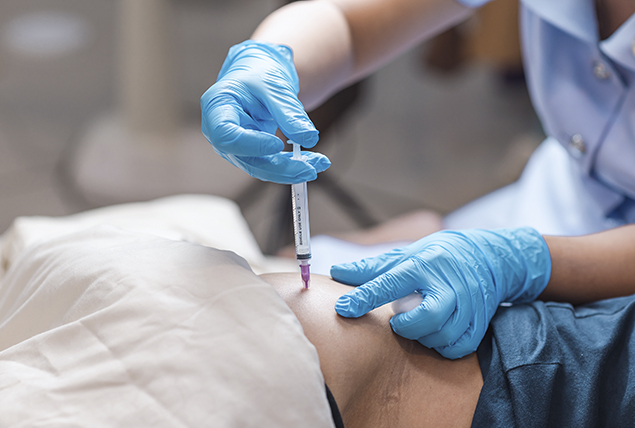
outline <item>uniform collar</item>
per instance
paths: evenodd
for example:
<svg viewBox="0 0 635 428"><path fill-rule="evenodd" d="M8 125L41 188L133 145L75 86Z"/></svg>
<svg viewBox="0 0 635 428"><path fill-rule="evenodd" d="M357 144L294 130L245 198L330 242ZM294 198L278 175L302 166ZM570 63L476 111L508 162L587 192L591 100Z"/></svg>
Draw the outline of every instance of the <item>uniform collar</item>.
<svg viewBox="0 0 635 428"><path fill-rule="evenodd" d="M598 29L595 8L593 0L523 0L523 4L545 20L578 38L591 43L597 43L599 39L598 34Z"/></svg>
<svg viewBox="0 0 635 428"><path fill-rule="evenodd" d="M625 22L607 39L601 42L600 43L600 48L604 54L610 58L613 61L631 69L635 71L635 13Z"/></svg>

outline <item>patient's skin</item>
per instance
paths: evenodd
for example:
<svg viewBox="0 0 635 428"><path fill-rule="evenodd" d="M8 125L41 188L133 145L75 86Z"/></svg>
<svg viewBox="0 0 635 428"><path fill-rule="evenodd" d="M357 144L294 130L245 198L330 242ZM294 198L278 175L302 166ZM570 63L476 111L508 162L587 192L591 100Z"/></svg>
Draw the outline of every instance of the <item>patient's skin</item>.
<svg viewBox="0 0 635 428"><path fill-rule="evenodd" d="M352 289L325 276L312 275L310 288L305 291L299 274L261 274L263 279L273 285L299 319L307 337L317 349L324 378L338 404L346 428L365 427L469 427L483 382L476 355L472 354L460 360L447 360L416 342L404 339L393 333L388 322L393 313L389 305L381 307L358 319L346 319L336 314L334 307L337 298Z"/></svg>

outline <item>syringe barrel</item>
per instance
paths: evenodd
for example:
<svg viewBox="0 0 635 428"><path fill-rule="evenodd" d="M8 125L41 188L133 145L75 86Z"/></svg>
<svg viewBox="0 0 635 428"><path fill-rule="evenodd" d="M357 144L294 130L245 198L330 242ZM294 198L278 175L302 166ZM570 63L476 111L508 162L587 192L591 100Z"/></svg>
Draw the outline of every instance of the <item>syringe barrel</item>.
<svg viewBox="0 0 635 428"><path fill-rule="evenodd" d="M309 220L307 189L307 182L303 183L295 184L291 186L292 194L292 204L294 228L295 245L296 255L298 259L311 259L310 235Z"/></svg>

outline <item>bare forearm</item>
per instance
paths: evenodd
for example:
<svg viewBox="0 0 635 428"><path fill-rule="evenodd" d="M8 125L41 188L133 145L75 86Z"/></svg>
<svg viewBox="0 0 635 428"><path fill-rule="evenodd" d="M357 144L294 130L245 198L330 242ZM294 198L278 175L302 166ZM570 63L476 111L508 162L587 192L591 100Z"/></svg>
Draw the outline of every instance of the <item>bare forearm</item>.
<svg viewBox="0 0 635 428"><path fill-rule="evenodd" d="M552 259L552 273L548 286L540 297L544 300L566 301L575 304L584 303L602 299L635 294L635 225L630 225L595 234L578 237L564 237L546 236L545 239L549 247Z"/></svg>
<svg viewBox="0 0 635 428"><path fill-rule="evenodd" d="M336 90L368 74L387 61L421 41L469 15L469 10L453 0L315 0L292 3L273 13L263 21L253 34L254 39L288 45L293 49L295 63L300 79L300 98L307 108L316 106Z"/></svg>

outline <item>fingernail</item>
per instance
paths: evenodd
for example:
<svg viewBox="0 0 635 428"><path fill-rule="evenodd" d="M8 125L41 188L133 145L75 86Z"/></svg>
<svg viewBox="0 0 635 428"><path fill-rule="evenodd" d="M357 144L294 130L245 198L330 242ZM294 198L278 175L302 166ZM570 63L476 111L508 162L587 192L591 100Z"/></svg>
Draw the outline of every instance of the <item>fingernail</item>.
<svg viewBox="0 0 635 428"><path fill-rule="evenodd" d="M317 179L317 173L315 169L311 169L311 170L301 174L298 178L298 182L303 182L312 181L316 179Z"/></svg>
<svg viewBox="0 0 635 428"><path fill-rule="evenodd" d="M350 271L351 267L349 263L345 264L333 265L330 270L330 273L331 277L338 281L342 282L343 280L346 284L346 280L348 276L347 273Z"/></svg>
<svg viewBox="0 0 635 428"><path fill-rule="evenodd" d="M396 333L395 328L394 321L393 323L393 319L392 317L389 321L389 323L391 327L391 329L394 330L392 331Z"/></svg>
<svg viewBox="0 0 635 428"><path fill-rule="evenodd" d="M354 265L351 263L340 263L342 264L334 265L333 268L340 270L348 270L352 269Z"/></svg>
<svg viewBox="0 0 635 428"><path fill-rule="evenodd" d="M283 150L284 148L284 143L281 142L283 141L277 141L273 140L275 141L270 141L266 143L266 147L264 151L264 152L274 154L279 152Z"/></svg>
<svg viewBox="0 0 635 428"><path fill-rule="evenodd" d="M316 145L318 141L319 137L318 138L319 133L313 126L307 123L307 129L301 136L302 140L301 144L303 147L310 148Z"/></svg>
<svg viewBox="0 0 635 428"><path fill-rule="evenodd" d="M325 158L320 158L319 162L315 165L314 166L314 167L318 173L321 172L325 171L327 169L331 166L331 162L328 158L324 157Z"/></svg>
<svg viewBox="0 0 635 428"><path fill-rule="evenodd" d="M359 305L356 299L354 299L347 295L344 295L339 298L336 303L335 308L336 312L340 315L346 317L355 317L358 311Z"/></svg>

